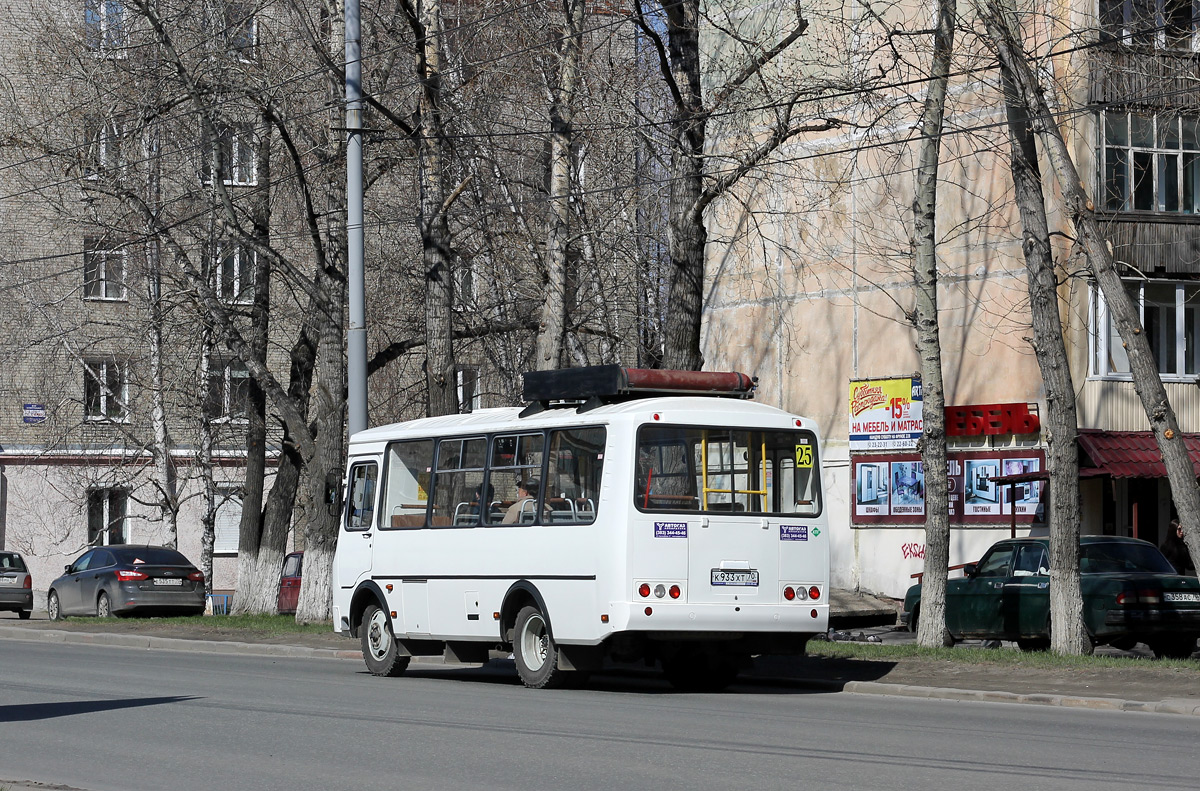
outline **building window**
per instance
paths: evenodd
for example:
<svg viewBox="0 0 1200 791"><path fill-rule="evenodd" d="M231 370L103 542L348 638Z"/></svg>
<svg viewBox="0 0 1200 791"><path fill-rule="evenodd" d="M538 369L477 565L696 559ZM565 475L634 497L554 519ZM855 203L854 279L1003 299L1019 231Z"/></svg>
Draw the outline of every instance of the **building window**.
<svg viewBox="0 0 1200 791"><path fill-rule="evenodd" d="M214 361L210 365L208 379L207 410L210 417L220 420L242 421L247 419L249 398L249 374L244 364L238 361Z"/></svg>
<svg viewBox="0 0 1200 791"><path fill-rule="evenodd" d="M1100 170L1104 184L1105 208L1115 211L1145 211L1195 213L1200 211L1200 118L1167 113L1145 114L1106 110L1102 115L1102 144L1099 148Z"/></svg>
<svg viewBox="0 0 1200 791"><path fill-rule="evenodd" d="M456 381L459 412L472 412L479 409L481 405L479 368L473 366L458 366L456 373Z"/></svg>
<svg viewBox="0 0 1200 791"><path fill-rule="evenodd" d="M127 251L121 248L114 247L97 238L84 238L84 298L99 300L126 300L126 288L125 284Z"/></svg>
<svg viewBox="0 0 1200 791"><path fill-rule="evenodd" d="M124 131L121 125L110 119L89 121L86 130L88 145L86 161L84 165L84 177L93 180L118 175L126 164L121 147L121 143Z"/></svg>
<svg viewBox="0 0 1200 791"><path fill-rule="evenodd" d="M253 3L230 0L218 0L213 4L205 8L205 29L213 38L214 42L222 45L241 60L251 60L254 56L254 51L257 41L257 22Z"/></svg>
<svg viewBox="0 0 1200 791"><path fill-rule="evenodd" d="M211 164L210 172L219 173L224 184L234 186L252 186L257 183L256 162L256 150L253 126L249 124L235 124L218 129L218 149L215 162Z"/></svg>
<svg viewBox="0 0 1200 791"><path fill-rule="evenodd" d="M214 542L213 553L218 554L235 554L239 551L240 535L240 524L242 512L242 489L238 488L219 488L217 492L217 500L214 527Z"/></svg>
<svg viewBox="0 0 1200 791"><path fill-rule="evenodd" d="M1127 282L1127 289L1135 302L1158 366L1158 370L1164 379L1179 379L1194 380L1200 369L1200 350L1197 345L1200 338L1200 284L1188 282L1152 281ZM1117 378L1130 378L1128 357L1105 301L1098 288L1093 287L1091 311L1092 376Z"/></svg>
<svg viewBox="0 0 1200 791"><path fill-rule="evenodd" d="M248 246L231 242L225 242L218 247L218 277L216 285L218 296L222 301L232 304L248 304L253 302L255 278L257 262L257 253Z"/></svg>
<svg viewBox="0 0 1200 791"><path fill-rule="evenodd" d="M94 489L87 492L88 518L88 542L90 546L124 544L128 541L127 524L128 491L123 489Z"/></svg>
<svg viewBox="0 0 1200 791"><path fill-rule="evenodd" d="M224 29L226 42L229 49L243 59L252 59L257 41L257 22L252 5L247 3L231 2L225 5L224 14Z"/></svg>
<svg viewBox="0 0 1200 791"><path fill-rule="evenodd" d="M84 389L85 397L85 419L93 421L104 420L121 421L128 419L128 386L126 365L111 358L85 361Z"/></svg>
<svg viewBox="0 0 1200 791"><path fill-rule="evenodd" d="M1100 0L1101 39L1105 41L1116 41L1128 45L1163 49L1192 50L1197 48L1197 31L1200 26L1200 9L1195 8L1195 0Z"/></svg>
<svg viewBox="0 0 1200 791"><path fill-rule="evenodd" d="M85 0L84 13L85 43L88 49L94 52L111 53L122 50L128 45L127 22L124 6L122 0Z"/></svg>

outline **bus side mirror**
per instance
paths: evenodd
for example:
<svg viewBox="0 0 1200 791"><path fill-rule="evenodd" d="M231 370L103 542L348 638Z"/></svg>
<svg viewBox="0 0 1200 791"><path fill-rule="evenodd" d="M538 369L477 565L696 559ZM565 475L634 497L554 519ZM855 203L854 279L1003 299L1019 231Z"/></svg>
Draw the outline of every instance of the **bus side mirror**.
<svg viewBox="0 0 1200 791"><path fill-rule="evenodd" d="M336 516L340 513L341 507L341 475L337 472L331 472L326 475L325 482L324 499L331 516Z"/></svg>

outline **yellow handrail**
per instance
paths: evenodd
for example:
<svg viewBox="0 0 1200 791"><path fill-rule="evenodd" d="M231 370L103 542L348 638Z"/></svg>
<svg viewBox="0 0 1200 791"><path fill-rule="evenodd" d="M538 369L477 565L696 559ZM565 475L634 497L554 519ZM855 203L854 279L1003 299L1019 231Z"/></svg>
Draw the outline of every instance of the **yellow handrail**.
<svg viewBox="0 0 1200 791"><path fill-rule="evenodd" d="M703 429L701 442L702 460L702 489L701 510L707 510L708 502L707 498L709 493L722 493L737 494L758 495L765 498L768 493L766 486L766 474L767 468L765 434L761 443L760 454L762 468L761 473L764 488L756 490L746 489L725 489L709 488L708 483L708 465L707 461L708 431Z"/></svg>

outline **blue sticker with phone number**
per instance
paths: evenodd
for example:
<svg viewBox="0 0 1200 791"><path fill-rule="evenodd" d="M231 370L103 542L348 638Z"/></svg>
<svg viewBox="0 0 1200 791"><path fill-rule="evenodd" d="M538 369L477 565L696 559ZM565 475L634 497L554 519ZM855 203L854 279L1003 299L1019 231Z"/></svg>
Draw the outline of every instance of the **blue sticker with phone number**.
<svg viewBox="0 0 1200 791"><path fill-rule="evenodd" d="M790 525L780 524L780 540L785 541L807 541L809 534L807 525Z"/></svg>
<svg viewBox="0 0 1200 791"><path fill-rule="evenodd" d="M657 538L687 538L687 522L654 522L654 536Z"/></svg>

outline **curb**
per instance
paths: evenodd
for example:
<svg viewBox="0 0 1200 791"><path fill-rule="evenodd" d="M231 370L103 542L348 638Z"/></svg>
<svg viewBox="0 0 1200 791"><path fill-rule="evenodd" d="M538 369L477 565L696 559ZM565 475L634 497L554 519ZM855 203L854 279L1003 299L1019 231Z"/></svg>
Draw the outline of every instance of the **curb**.
<svg viewBox="0 0 1200 791"><path fill-rule="evenodd" d="M1168 699L1157 702L1038 693L1016 693L992 690L971 690L867 681L842 682L788 678L781 676L764 675L754 677L758 682L773 681L825 691L945 700L1023 704L1102 710L1200 716L1200 702L1184 699ZM211 641L126 634L94 633L0 626L0 638L36 642L86 644L157 650L188 651L201 653L350 660L362 660L361 651L226 641ZM415 657L413 661L420 664L449 665L442 657Z"/></svg>

